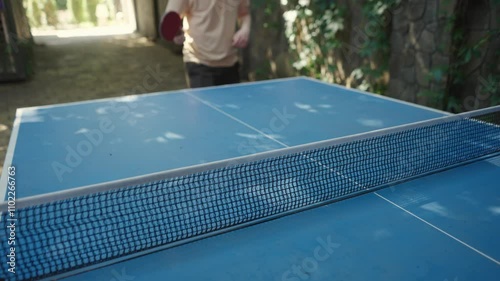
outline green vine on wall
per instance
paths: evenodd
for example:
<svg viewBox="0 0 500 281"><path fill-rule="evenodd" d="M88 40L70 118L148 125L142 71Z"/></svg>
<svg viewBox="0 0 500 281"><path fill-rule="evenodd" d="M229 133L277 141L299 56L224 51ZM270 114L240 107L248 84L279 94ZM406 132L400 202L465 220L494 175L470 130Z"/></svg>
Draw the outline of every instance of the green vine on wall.
<svg viewBox="0 0 500 281"><path fill-rule="evenodd" d="M306 75L327 81L342 84L377 93L383 94L387 88L388 78L388 66L390 50L389 41L389 29L393 10L399 4L401 0L370 0L362 1L362 14L364 18L360 26L355 26L345 31L347 7L340 7L333 1L299 1L294 1L288 1L287 10L284 15L286 27L286 35L289 40L290 48L294 55L293 65L299 74ZM340 33L350 33L352 37L359 37L362 42L358 43L346 42ZM361 59L358 63L357 57Z"/></svg>
<svg viewBox="0 0 500 281"><path fill-rule="evenodd" d="M280 1L254 0L251 1L252 15L258 18L252 22L257 23L258 28L263 27L266 31L265 36L268 36L269 33L274 34L281 34L284 27L281 17L282 11L282 7ZM249 79L256 79L258 80L275 78L275 71L272 66L272 54L265 54L268 60L261 61L255 65L253 65L252 74L248 74L252 77ZM270 50L273 46L269 45L265 46ZM263 55L266 52L262 52Z"/></svg>
<svg viewBox="0 0 500 281"><path fill-rule="evenodd" d="M402 21L409 15L405 13L412 8L402 4L403 0L354 0L349 2L329 0L282 0L262 2L261 5L265 10L264 27L283 29L288 41L288 52L292 59L291 64L296 73L376 93L385 94L389 81L389 60L391 52L390 42L393 18L400 12L406 12L400 15ZM482 56L482 52L490 46L495 38L500 38L498 30L490 31L487 35L473 43L470 43L470 35L462 21L465 12L454 10L455 1L443 0L439 5L441 13L447 11L447 15L440 14L440 19L447 18L447 29L443 30L442 21L436 22L439 30L445 36L452 34L451 42L443 49L439 50L438 58L451 58L449 64L428 69L427 79L430 86L417 95L424 96L427 104L441 109L455 111L454 108L464 107L464 97L453 93L453 87L459 86L472 75L463 72ZM480 78L474 93L475 98L473 103L477 104L477 98L484 104L485 100L490 101L493 105L498 103L500 72L487 70L485 76ZM275 15L283 11L284 27ZM458 0L458 4L469 3L473 0ZM500 0L494 0L490 3L498 4ZM491 61L498 61L500 54Z"/></svg>
<svg viewBox="0 0 500 281"><path fill-rule="evenodd" d="M363 29L368 40L367 39L358 52L363 59L362 65L355 70L360 74L356 75L361 79L358 88L368 91L381 94L386 92L388 81L386 78L388 74L390 50L389 32L389 28L395 8L400 4L400 0L368 0L363 4L362 13L366 22Z"/></svg>
<svg viewBox="0 0 500 281"><path fill-rule="evenodd" d="M286 28L285 33L289 41L289 45L290 49L293 53L293 66L300 74L309 76L331 82L340 82L334 75L337 70L337 68L334 62L335 53L341 46L341 42L337 37L338 32L344 29L344 16L345 10L338 7L336 4L325 1L315 1L311 2L294 0L288 2L288 9L284 14Z"/></svg>
<svg viewBox="0 0 500 281"><path fill-rule="evenodd" d="M500 30L498 29L488 31L478 40L472 44L467 44L467 33L464 26L463 17L460 12L457 14L447 16L445 31L451 34L451 48L452 58L449 65L435 67L429 71L427 78L431 83L436 84L442 83L445 74L447 78L447 84L443 87L437 87L422 91L419 95L427 98L431 106L452 112L460 112L466 110L476 109L480 101L490 101L490 106L492 106L500 104L500 75L493 72L485 78L480 76L475 90L466 98L455 96L453 90L463 85L465 81L470 78L470 74L465 72L466 67L474 60L482 57L485 47L494 39L500 37ZM500 1L494 1L496 6ZM500 53L496 55L500 58ZM496 67L494 65L490 68Z"/></svg>

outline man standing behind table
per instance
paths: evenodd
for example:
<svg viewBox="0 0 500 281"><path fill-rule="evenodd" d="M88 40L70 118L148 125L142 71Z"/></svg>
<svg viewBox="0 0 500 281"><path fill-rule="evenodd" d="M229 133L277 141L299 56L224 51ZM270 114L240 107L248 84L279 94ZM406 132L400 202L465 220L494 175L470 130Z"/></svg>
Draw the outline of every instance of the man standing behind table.
<svg viewBox="0 0 500 281"><path fill-rule="evenodd" d="M249 0L170 0L167 5L166 12L177 12L182 18L186 17L188 26L184 27L182 32L173 39L176 44L184 44L183 51L183 58L185 63L188 79L188 85L193 88L238 83L240 82L237 48L245 48L248 43L251 25L251 19L249 9Z"/></svg>

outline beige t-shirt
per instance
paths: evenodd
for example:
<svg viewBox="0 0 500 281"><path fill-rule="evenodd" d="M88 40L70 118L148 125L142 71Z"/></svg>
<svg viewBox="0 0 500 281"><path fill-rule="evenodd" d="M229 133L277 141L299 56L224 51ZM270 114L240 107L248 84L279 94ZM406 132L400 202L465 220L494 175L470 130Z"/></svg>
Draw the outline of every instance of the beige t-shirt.
<svg viewBox="0 0 500 281"><path fill-rule="evenodd" d="M186 39L184 43L183 53L185 62L190 62L199 63L215 67L224 67L234 65L238 60L237 49L232 46L233 37L236 31L238 18L248 14L249 7L249 0L170 0L167 6L166 12L175 11L186 18L184 27Z"/></svg>

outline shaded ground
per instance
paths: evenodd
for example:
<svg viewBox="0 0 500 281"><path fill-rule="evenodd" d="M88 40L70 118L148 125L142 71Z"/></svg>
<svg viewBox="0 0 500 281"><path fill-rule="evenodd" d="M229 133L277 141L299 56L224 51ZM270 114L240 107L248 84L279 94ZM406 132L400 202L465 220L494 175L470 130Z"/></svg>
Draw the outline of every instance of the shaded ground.
<svg viewBox="0 0 500 281"><path fill-rule="evenodd" d="M182 58L176 55L167 49L135 34L124 35L87 37L60 38L53 36L42 36L35 38L37 45L35 49L35 75L30 81L19 83L0 83L0 173L1 173L13 123L16 109L24 107L63 103L151 92L179 89L186 87Z"/></svg>

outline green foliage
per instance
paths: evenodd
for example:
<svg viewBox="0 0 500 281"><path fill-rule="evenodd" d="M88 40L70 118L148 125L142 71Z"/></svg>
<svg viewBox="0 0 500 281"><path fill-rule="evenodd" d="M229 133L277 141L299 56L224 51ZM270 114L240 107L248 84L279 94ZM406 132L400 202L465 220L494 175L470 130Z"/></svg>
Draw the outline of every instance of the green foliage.
<svg viewBox="0 0 500 281"><path fill-rule="evenodd" d="M30 27L40 27L44 24L46 24L42 22L43 17L45 17L47 25L57 27L59 22L57 12L57 8L55 0L23 0L23 4L26 10L26 14L30 25Z"/></svg>
<svg viewBox="0 0 500 281"><path fill-rule="evenodd" d="M450 75L452 79L452 84L461 84L466 77L463 71L463 67L471 62L473 58L477 58L481 57L482 53L481 51L486 43L489 43L491 39L493 34L489 32L478 41L471 45L466 45L464 41L465 39L464 33L461 29L457 29L457 31L452 35L452 39L454 43L455 53L455 59L450 66Z"/></svg>
<svg viewBox="0 0 500 281"><path fill-rule="evenodd" d="M428 78L431 83L438 84L443 83L442 78L445 73L448 79L448 86L446 90L435 91L427 90L420 93L419 95L427 98L431 106L449 111L458 112L463 110L465 101L460 102L460 99L454 95L453 91L456 87L460 87L465 81L469 79L468 74L463 71L473 60L481 57L485 46L491 42L491 40L500 36L500 30L490 30L481 38L472 44L468 44L467 39L467 34L459 15L452 15L447 17L445 28L446 32L451 32L451 48L452 60L448 66L439 66L430 70L428 74ZM475 103L482 101L491 100L491 105L495 105L499 103L499 90L498 86L500 78L490 75L486 81L482 76L477 81L478 85L475 92L470 94ZM500 4L500 0L496 1Z"/></svg>
<svg viewBox="0 0 500 281"><path fill-rule="evenodd" d="M54 0L45 0L44 7L43 9L45 13L48 25L56 27L57 26L59 22L58 19L56 6Z"/></svg>
<svg viewBox="0 0 500 281"><path fill-rule="evenodd" d="M95 25L97 25L98 21L96 14L96 10L98 3L99 5L100 0L87 0L87 8L88 16L91 22Z"/></svg>
<svg viewBox="0 0 500 281"><path fill-rule="evenodd" d="M284 10L285 30L294 69L299 74L318 78L326 81L344 84L364 90L385 94L388 82L389 60L391 51L390 38L392 17L403 9L399 9L402 0L361 0L353 1L353 7L361 6L361 11L349 11L339 5L333 0L301 0L273 1L255 0L259 6L259 11L264 11L263 24L266 28L282 28L281 23L274 17L279 9ZM432 68L426 76L430 85L428 89L420 93L432 106L446 110L460 108L463 103L462 98L452 94L452 90L471 78L463 70L470 68L493 38L500 38L499 30L492 31L476 42L470 43L470 35L464 20L465 11L457 12L456 1L444 0L439 4L441 12L439 19L447 18L445 22L438 20L438 30L445 36L451 33L451 44L437 47L441 56L450 57L450 64ZM493 104L498 104L498 85L499 77L493 76L486 79L489 85L497 85L497 87L489 86L481 89L490 89L487 93ZM267 68L263 68L258 70L262 76L266 76ZM361 21L359 15L352 17L346 12L361 13ZM494 0L490 3L500 4L500 0ZM350 23L344 21L357 18ZM442 14L451 11L456 14ZM281 6L277 2L287 3Z"/></svg>
<svg viewBox="0 0 500 281"><path fill-rule="evenodd" d="M429 70L425 78L427 82L429 82L431 86L431 89L426 89L417 94L418 97L422 97L426 98L426 103L430 106L446 110L446 108L442 108L442 104L446 103L449 108L458 101L456 99L452 99L451 98L449 102L445 102L446 93L445 89L443 85L445 76L449 70L449 66L441 66Z"/></svg>
<svg viewBox="0 0 500 281"><path fill-rule="evenodd" d="M363 19L360 26L356 26L344 32L346 15L346 9L337 5L334 1L319 0L313 1L295 1L288 1L287 10L284 15L286 26L286 35L289 40L290 49L294 54L293 66L300 74L318 78L329 82L346 83L364 90L380 93L384 93L386 89L389 55L390 50L388 33L392 16L391 11L399 4L400 0L368 0L362 2L362 11ZM346 38L345 32L352 34L346 36L356 37L354 41L363 41L354 44ZM343 73L348 69L355 66L354 70L350 73ZM361 57L361 64L355 65L357 59Z"/></svg>
<svg viewBox="0 0 500 281"><path fill-rule="evenodd" d="M37 1L32 0L31 3L31 17L29 17L30 26L33 27L40 27L42 24L42 11L39 6Z"/></svg>
<svg viewBox="0 0 500 281"><path fill-rule="evenodd" d="M434 107L438 107L437 105L441 104L443 100L444 95L444 91L429 90L427 89L422 91L416 96L420 97L424 97L427 99L427 103Z"/></svg>
<svg viewBox="0 0 500 281"><path fill-rule="evenodd" d="M479 84L480 84L478 93L476 93L477 98L485 100L490 100L490 106L495 106L500 104L500 75L494 75L490 74L486 79L480 78L479 80Z"/></svg>
<svg viewBox="0 0 500 281"><path fill-rule="evenodd" d="M273 29L278 30L283 27L282 26L282 22L277 20L276 19L276 12L281 10L281 6L279 2L277 1L271 1L257 0L251 2L254 9L263 10L264 12L264 16L262 20L264 28L269 29Z"/></svg>
<svg viewBox="0 0 500 281"><path fill-rule="evenodd" d="M56 0L55 3L56 1L56 6L58 10L66 10L68 5L67 1L69 0Z"/></svg>
<svg viewBox="0 0 500 281"><path fill-rule="evenodd" d="M86 4L87 0L70 0L69 5L70 3L69 7L71 10L76 23L82 23L86 21L87 19Z"/></svg>
<svg viewBox="0 0 500 281"><path fill-rule="evenodd" d="M389 36L388 28L391 22L392 10L399 4L400 0L367 0L364 4L362 12L366 22L364 25L363 31L367 39L360 47L359 54L363 59L362 65L357 69L361 73L360 77L361 81L358 88L372 92L383 94L386 90L386 81L383 80L384 74L387 73L389 65L388 65L390 53Z"/></svg>
<svg viewBox="0 0 500 281"><path fill-rule="evenodd" d="M289 46L294 55L293 67L301 74L329 81L335 81L334 73L336 69L334 62L335 52L342 46L342 42L338 39L337 34L344 29L344 18L345 10L338 7L333 3L327 3L324 1L314 1L305 6L301 1L296 0L294 1L289 1L288 10L284 15L286 27L285 33L289 40Z"/></svg>

